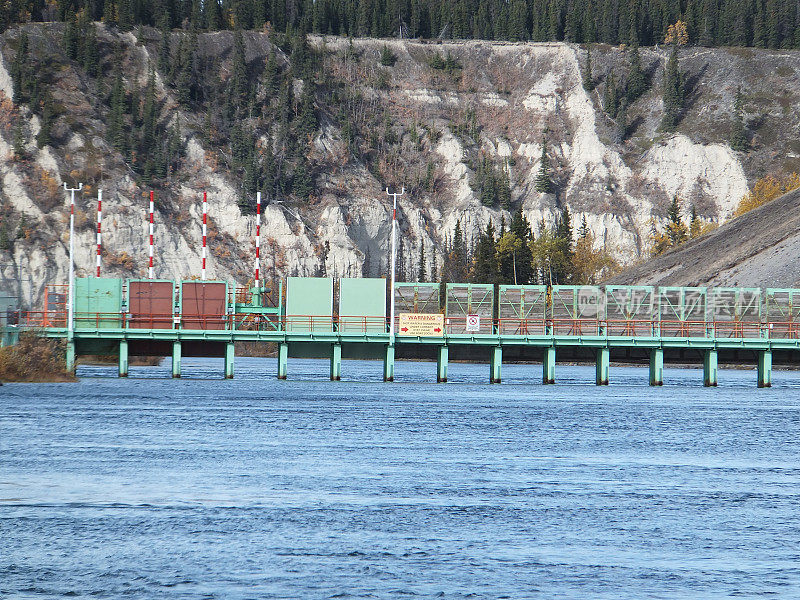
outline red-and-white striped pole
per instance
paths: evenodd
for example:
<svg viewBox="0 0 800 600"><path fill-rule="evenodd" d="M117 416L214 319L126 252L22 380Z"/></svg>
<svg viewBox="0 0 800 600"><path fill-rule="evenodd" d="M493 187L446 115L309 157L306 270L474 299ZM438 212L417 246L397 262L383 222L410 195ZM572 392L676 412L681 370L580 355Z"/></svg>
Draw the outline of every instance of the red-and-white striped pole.
<svg viewBox="0 0 800 600"><path fill-rule="evenodd" d="M259 191L257 195L256 231L255 248L255 287L260 289L260 236L261 214L261 192Z"/></svg>
<svg viewBox="0 0 800 600"><path fill-rule="evenodd" d="M102 189L98 189L97 226L97 245L96 268L96 275L99 279L101 272L101 235L102 213Z"/></svg>
<svg viewBox="0 0 800 600"><path fill-rule="evenodd" d="M154 235L154 192L150 190L149 215L149 268L148 273L149 279L153 279L154 277L153 257Z"/></svg>
<svg viewBox="0 0 800 600"><path fill-rule="evenodd" d="M203 208L202 231L202 256L201 279L205 281L206 277L207 239L207 194L204 190L203 197Z"/></svg>

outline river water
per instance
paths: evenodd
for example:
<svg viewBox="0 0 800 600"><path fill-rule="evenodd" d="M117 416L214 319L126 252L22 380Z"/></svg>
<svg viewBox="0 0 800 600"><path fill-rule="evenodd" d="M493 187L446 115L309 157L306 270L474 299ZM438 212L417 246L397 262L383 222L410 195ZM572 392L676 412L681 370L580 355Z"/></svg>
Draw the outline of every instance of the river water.
<svg viewBox="0 0 800 600"><path fill-rule="evenodd" d="M773 389L757 390L754 371L721 371L718 389L703 389L701 371L666 369L664 388L648 388L646 368L611 368L612 386L595 388L593 368L557 366L557 386L541 386L541 366L503 365L504 384L489 386L487 365L450 364L451 383L434 385L435 363L397 362L397 383L383 384L379 362L344 361L342 382L328 382L326 361L291 360L288 381L276 381L274 359L237 359L236 380L221 380L222 361L184 358L184 379L169 380L169 362L159 367L132 367L129 380L112 379L114 368L80 367L78 384L7 384L0 388L0 598L8 598L384 598L645 598L800 597L800 373L775 371Z"/></svg>

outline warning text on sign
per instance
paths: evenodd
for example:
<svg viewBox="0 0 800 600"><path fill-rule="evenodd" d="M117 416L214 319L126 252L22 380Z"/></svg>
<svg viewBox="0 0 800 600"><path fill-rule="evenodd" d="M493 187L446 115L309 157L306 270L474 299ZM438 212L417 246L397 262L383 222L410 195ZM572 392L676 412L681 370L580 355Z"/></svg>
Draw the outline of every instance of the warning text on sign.
<svg viewBox="0 0 800 600"><path fill-rule="evenodd" d="M431 337L442 337L444 334L444 316L440 314L406 313L400 313L399 317L398 334L406 336Z"/></svg>

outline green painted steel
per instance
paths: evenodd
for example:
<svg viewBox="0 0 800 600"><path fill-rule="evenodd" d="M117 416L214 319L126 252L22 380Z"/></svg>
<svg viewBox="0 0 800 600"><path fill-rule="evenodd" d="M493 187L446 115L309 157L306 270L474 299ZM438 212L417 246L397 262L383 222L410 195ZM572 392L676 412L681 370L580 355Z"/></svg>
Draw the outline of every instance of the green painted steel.
<svg viewBox="0 0 800 600"><path fill-rule="evenodd" d="M553 333L561 335L594 335L600 332L601 321L605 318L605 294L601 288L592 286L578 286L557 285L551 286L550 309Z"/></svg>
<svg viewBox="0 0 800 600"><path fill-rule="evenodd" d="M421 283L395 282L395 311L396 315L403 313L412 313L435 314L441 312L440 301L440 284L436 283Z"/></svg>
<svg viewBox="0 0 800 600"><path fill-rule="evenodd" d="M76 278L74 292L74 328L103 329L118 328L122 326L123 288L123 280L118 278L90 278Z"/></svg>
<svg viewBox="0 0 800 600"><path fill-rule="evenodd" d="M608 335L641 336L653 336L652 324L655 302L655 288L651 286L623 286L607 285L605 289L605 316Z"/></svg>
<svg viewBox="0 0 800 600"><path fill-rule="evenodd" d="M763 314L769 324L768 334L770 338L795 338L800 336L800 289L785 289L767 288L764 295L764 309Z"/></svg>
<svg viewBox="0 0 800 600"><path fill-rule="evenodd" d="M490 284L463 284L447 283L446 288L446 333L451 334L465 334L469 335L493 333L494 286Z"/></svg>
<svg viewBox="0 0 800 600"><path fill-rule="evenodd" d="M319 278L289 277L287 281L286 321L285 328L287 332L333 332L333 278Z"/></svg>
<svg viewBox="0 0 800 600"><path fill-rule="evenodd" d="M235 348L234 343L230 342L225 345L224 367L225 377L227 379L232 379L234 376Z"/></svg>
<svg viewBox="0 0 800 600"><path fill-rule="evenodd" d="M659 322L659 330L655 332L662 337L705 337L707 333L707 287L658 287L654 316Z"/></svg>
<svg viewBox="0 0 800 600"><path fill-rule="evenodd" d="M66 343L65 364L67 373L74 373L76 365L76 345L74 339L68 339Z"/></svg>
<svg viewBox="0 0 800 600"><path fill-rule="evenodd" d="M382 278L340 278L339 283L339 323L338 330L344 332L386 332L386 280Z"/></svg>
<svg viewBox="0 0 800 600"><path fill-rule="evenodd" d="M500 285L498 291L498 333L505 335L538 335L546 333L547 325L547 285Z"/></svg>

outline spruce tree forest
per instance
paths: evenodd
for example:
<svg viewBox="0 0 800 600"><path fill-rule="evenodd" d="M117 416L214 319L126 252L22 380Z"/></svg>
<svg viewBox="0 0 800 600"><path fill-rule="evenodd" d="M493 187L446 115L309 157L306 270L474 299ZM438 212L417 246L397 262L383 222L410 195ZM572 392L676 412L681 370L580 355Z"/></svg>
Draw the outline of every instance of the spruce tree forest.
<svg viewBox="0 0 800 600"><path fill-rule="evenodd" d="M69 21L84 13L91 21L102 21L126 31L139 25L158 27L209 30L234 29L261 29L267 22L277 32L300 31L344 36L430 38L535 41L654 45L662 42L669 26L680 19L688 24L688 43L706 46L752 46L762 48L800 48L800 4L793 0L403 0L221 0L76 0L21 0L0 3L0 28L23 21Z"/></svg>

